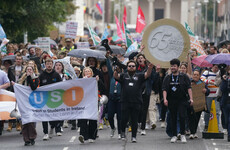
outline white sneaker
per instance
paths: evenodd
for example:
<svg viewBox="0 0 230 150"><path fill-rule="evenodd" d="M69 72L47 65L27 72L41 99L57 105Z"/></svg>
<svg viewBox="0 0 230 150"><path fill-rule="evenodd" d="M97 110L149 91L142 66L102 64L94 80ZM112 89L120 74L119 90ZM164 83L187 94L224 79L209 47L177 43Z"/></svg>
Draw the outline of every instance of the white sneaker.
<svg viewBox="0 0 230 150"><path fill-rule="evenodd" d="M177 141L177 137L175 136L174 135L171 139L171 143L175 143Z"/></svg>
<svg viewBox="0 0 230 150"><path fill-rule="evenodd" d="M116 128L112 129L111 128L111 132L110 137L113 137L116 130Z"/></svg>
<svg viewBox="0 0 230 150"><path fill-rule="evenodd" d="M187 141L185 135L181 135L181 141L182 143L186 143Z"/></svg>
<svg viewBox="0 0 230 150"><path fill-rule="evenodd" d="M55 128L51 128L50 130L49 137L52 138L53 137L54 129Z"/></svg>
<svg viewBox="0 0 230 150"><path fill-rule="evenodd" d="M121 140L121 134L118 134L118 140Z"/></svg>
<svg viewBox="0 0 230 150"><path fill-rule="evenodd" d="M79 134L80 130L80 127L78 127L77 131Z"/></svg>
<svg viewBox="0 0 230 150"><path fill-rule="evenodd" d="M194 135L192 134L190 134L189 137L189 139L194 139Z"/></svg>
<svg viewBox="0 0 230 150"><path fill-rule="evenodd" d="M226 136L228 134L227 129L223 129L222 133L223 132Z"/></svg>
<svg viewBox="0 0 230 150"><path fill-rule="evenodd" d="M68 128L69 127L68 124L67 120L64 120L63 127L64 128Z"/></svg>
<svg viewBox="0 0 230 150"><path fill-rule="evenodd" d="M95 141L96 140L90 139L89 138L89 143L94 143Z"/></svg>
<svg viewBox="0 0 230 150"><path fill-rule="evenodd" d="M49 135L47 134L45 134L43 138L43 140L49 140Z"/></svg>
<svg viewBox="0 0 230 150"><path fill-rule="evenodd" d="M146 135L146 131L145 130L141 130L141 135Z"/></svg>
<svg viewBox="0 0 230 150"><path fill-rule="evenodd" d="M131 139L132 143L136 143L137 141L135 137L132 137Z"/></svg>
<svg viewBox="0 0 230 150"><path fill-rule="evenodd" d="M151 129L150 128L150 126L147 122L145 128L147 130Z"/></svg>
<svg viewBox="0 0 230 150"><path fill-rule="evenodd" d="M198 135L196 134L194 134L194 138L198 138Z"/></svg>
<svg viewBox="0 0 230 150"><path fill-rule="evenodd" d="M62 136L62 133L61 132L57 132L57 136Z"/></svg>
<svg viewBox="0 0 230 150"><path fill-rule="evenodd" d="M166 123L164 122L161 123L161 128L166 128Z"/></svg>

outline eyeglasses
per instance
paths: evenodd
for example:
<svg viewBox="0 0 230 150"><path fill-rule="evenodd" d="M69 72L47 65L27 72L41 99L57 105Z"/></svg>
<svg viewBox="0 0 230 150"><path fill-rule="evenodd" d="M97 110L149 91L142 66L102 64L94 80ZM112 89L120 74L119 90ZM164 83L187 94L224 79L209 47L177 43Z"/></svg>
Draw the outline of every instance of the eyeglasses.
<svg viewBox="0 0 230 150"><path fill-rule="evenodd" d="M130 65L127 67L132 68L137 67L134 65Z"/></svg>

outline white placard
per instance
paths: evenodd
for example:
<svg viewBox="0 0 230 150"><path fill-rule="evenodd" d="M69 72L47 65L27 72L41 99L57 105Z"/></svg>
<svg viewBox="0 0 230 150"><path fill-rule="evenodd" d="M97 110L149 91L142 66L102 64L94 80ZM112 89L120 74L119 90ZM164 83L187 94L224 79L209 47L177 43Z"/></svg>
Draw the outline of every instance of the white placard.
<svg viewBox="0 0 230 150"><path fill-rule="evenodd" d="M77 42L77 49L89 49L89 42Z"/></svg>
<svg viewBox="0 0 230 150"><path fill-rule="evenodd" d="M66 22L66 27L65 38L68 38L75 39L77 34L78 23L77 22L73 22L69 21L70 22Z"/></svg>
<svg viewBox="0 0 230 150"><path fill-rule="evenodd" d="M40 48L44 51L48 52L50 55L50 37L38 37L38 44Z"/></svg>

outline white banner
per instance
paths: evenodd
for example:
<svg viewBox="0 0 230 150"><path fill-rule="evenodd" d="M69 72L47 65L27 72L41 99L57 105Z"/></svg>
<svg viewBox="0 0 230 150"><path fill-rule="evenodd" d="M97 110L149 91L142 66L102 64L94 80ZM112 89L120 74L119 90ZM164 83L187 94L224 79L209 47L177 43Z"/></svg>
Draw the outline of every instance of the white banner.
<svg viewBox="0 0 230 150"><path fill-rule="evenodd" d="M14 119L16 118L11 118L10 116L11 110L12 112L15 108L16 99L15 98L15 94L12 92L10 92L6 90L0 89L0 120L5 120Z"/></svg>
<svg viewBox="0 0 230 150"><path fill-rule="evenodd" d="M98 93L97 82L95 78L91 78L87 79L83 79L71 80L56 83L40 87L34 91L31 90L30 87L17 84L14 85L15 95L17 95L17 99L18 105L22 118L22 124L25 124L31 122L47 121L62 120L87 119L97 120L98 112Z"/></svg>
<svg viewBox="0 0 230 150"><path fill-rule="evenodd" d="M65 38L68 38L75 39L77 34L78 24L77 22L73 22L70 21L66 22L66 27Z"/></svg>

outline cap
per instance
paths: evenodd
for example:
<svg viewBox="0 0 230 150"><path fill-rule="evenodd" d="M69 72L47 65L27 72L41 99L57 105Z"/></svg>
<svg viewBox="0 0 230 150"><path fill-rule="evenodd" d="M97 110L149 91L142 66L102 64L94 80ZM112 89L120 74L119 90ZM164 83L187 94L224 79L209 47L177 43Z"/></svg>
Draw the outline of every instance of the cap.
<svg viewBox="0 0 230 150"><path fill-rule="evenodd" d="M67 42L71 42L71 39L70 38L66 38L65 41Z"/></svg>

